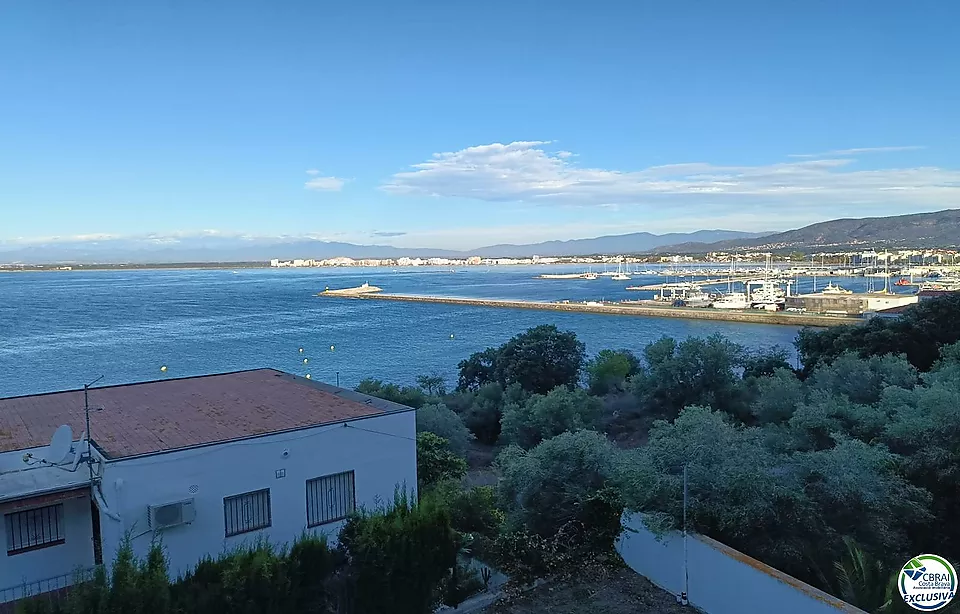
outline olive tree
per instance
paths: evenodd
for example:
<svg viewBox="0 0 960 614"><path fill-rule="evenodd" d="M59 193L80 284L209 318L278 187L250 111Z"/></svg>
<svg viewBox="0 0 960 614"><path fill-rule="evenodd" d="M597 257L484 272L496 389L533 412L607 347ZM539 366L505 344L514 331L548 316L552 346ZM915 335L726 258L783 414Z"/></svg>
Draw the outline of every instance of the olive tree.
<svg viewBox="0 0 960 614"><path fill-rule="evenodd" d="M599 421L601 406L600 400L588 394L582 389L571 390L564 387L557 387L545 395L534 395L522 404L511 404L504 408L501 436L506 442L516 444L523 448L529 448L545 440L565 432L586 429L595 429Z"/></svg>
<svg viewBox="0 0 960 614"><path fill-rule="evenodd" d="M577 517L586 502L611 483L618 466L620 452L602 434L592 431L580 431L575 433L564 433L544 441L527 452L515 446L505 449L498 458L497 465L502 475L498 488L499 497L511 528L525 530L543 536L551 536L568 522Z"/></svg>

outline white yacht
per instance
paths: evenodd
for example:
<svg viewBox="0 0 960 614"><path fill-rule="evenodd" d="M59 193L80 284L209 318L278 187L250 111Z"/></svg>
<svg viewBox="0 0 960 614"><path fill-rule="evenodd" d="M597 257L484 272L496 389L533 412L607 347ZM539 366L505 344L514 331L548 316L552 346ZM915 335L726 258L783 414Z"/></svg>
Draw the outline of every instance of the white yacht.
<svg viewBox="0 0 960 614"><path fill-rule="evenodd" d="M750 307L771 310L777 310L782 308L785 304L786 294L779 284L769 279L746 282L746 286L750 299Z"/></svg>
<svg viewBox="0 0 960 614"><path fill-rule="evenodd" d="M611 278L612 280L617 281L626 281L631 279L631 277L623 272L622 263L618 263L618 267L616 272Z"/></svg>
<svg viewBox="0 0 960 614"><path fill-rule="evenodd" d="M853 294L853 291L834 284L831 282L822 290L822 294L842 295L846 295Z"/></svg>
<svg viewBox="0 0 960 614"><path fill-rule="evenodd" d="M746 309L750 307L750 302L745 292L730 292L712 301L712 307L719 309Z"/></svg>

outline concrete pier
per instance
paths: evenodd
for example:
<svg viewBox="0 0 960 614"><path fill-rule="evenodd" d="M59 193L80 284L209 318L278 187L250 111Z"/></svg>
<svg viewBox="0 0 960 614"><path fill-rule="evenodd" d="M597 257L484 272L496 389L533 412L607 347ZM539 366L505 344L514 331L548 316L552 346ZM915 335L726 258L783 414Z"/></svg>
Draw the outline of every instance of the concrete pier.
<svg viewBox="0 0 960 614"><path fill-rule="evenodd" d="M320 296L361 299L366 300L381 300L475 306L479 307L506 308L635 316L679 318L799 326L824 327L859 323L864 321L855 317L785 312L771 312L760 310L730 310L706 308L689 308L666 306L617 303L584 303L462 298L434 296L389 294L341 294L325 293Z"/></svg>

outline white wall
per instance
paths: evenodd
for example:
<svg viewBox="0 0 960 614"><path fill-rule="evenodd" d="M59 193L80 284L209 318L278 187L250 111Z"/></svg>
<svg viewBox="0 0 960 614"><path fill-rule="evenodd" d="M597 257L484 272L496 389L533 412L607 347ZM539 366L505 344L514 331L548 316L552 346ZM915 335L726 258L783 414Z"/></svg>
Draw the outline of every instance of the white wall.
<svg viewBox="0 0 960 614"><path fill-rule="evenodd" d="M379 501L390 502L397 486L405 483L408 490L416 490L415 413L411 411L384 415L351 422L351 426L333 425L145 457L108 462L104 470L103 495L111 512L121 515L122 523L101 514L104 563L111 563L126 530L130 532L135 553L142 556L148 551L153 535L147 528L147 507L194 497L196 516L194 523L166 530L161 534L173 577L192 568L206 553L213 556L262 537L279 544L292 541L306 529L306 480L349 470L355 471L355 490L357 505L371 507ZM265 488L271 488L272 527L225 539L223 498ZM315 529L336 537L340 523ZM286 476L277 480L275 471L285 469ZM197 492L191 495L190 486L197 486Z"/></svg>
<svg viewBox="0 0 960 614"><path fill-rule="evenodd" d="M31 583L73 573L79 568L86 569L94 565L93 535L90 500L85 496L63 501L64 511L63 544L14 555L7 555L6 526L4 515L6 511L0 505L0 587L0 591L25 583ZM52 488L75 479L76 474L49 467L29 469L22 461L23 453L30 450L39 456L46 448L37 449L0 453L0 480L4 486L12 486L14 482L31 483L31 480L24 480L27 472L44 475L34 481L39 485L48 484ZM4 592L0 597L0 602L20 596Z"/></svg>
<svg viewBox="0 0 960 614"><path fill-rule="evenodd" d="M707 537L692 534L688 536L687 553L688 597L691 604L710 614L839 614L866 614L861 610ZM661 542L645 527L637 515L624 515L624 526L628 528L618 540L617 549L628 566L668 592L679 594L683 591L683 536L676 532L663 537Z"/></svg>
<svg viewBox="0 0 960 614"><path fill-rule="evenodd" d="M0 553L0 590L10 588L20 584L36 582L62 575L70 575L65 581L72 580L72 574L79 568L88 569L94 565L93 535L92 531L90 498L85 497L64 501L64 544L9 556L6 552L6 537L4 528L3 541L3 549ZM9 600L23 595L0 595L0 600Z"/></svg>

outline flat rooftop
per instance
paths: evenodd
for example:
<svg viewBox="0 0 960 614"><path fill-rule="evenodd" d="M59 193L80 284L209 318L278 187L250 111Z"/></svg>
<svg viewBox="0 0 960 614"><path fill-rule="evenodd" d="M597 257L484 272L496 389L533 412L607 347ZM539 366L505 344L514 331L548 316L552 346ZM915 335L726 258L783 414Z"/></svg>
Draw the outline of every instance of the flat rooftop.
<svg viewBox="0 0 960 614"><path fill-rule="evenodd" d="M104 408L90 413L92 442L109 460L175 450L345 421L409 408L390 402L271 369L259 369L238 372L93 388L89 391L90 408ZM46 446L57 427L63 424L71 425L76 440L85 428L83 389L0 399L0 453Z"/></svg>

